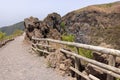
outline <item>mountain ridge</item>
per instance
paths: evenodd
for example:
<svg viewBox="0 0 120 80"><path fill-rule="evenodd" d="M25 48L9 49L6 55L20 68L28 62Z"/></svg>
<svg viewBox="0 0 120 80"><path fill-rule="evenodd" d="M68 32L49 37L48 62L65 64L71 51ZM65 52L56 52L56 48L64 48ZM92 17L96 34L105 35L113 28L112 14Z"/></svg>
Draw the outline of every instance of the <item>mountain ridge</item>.
<svg viewBox="0 0 120 80"><path fill-rule="evenodd" d="M111 47L112 49L114 45L114 48L120 49L120 46L117 45L120 44L119 39L120 41L120 38L118 37L120 33L120 2L115 2L113 3L97 5L94 5L90 6L70 12L64 16L62 17L62 21L65 25L66 29L64 30L69 34L71 34L75 36L75 41L78 42L87 44L98 45L102 45L100 44L105 43L107 45L111 45Z"/></svg>
<svg viewBox="0 0 120 80"><path fill-rule="evenodd" d="M6 33L6 35L10 35L16 30L22 30L23 32L24 28L24 22L22 21L20 22L19 22L9 26L5 26L0 28L0 31Z"/></svg>

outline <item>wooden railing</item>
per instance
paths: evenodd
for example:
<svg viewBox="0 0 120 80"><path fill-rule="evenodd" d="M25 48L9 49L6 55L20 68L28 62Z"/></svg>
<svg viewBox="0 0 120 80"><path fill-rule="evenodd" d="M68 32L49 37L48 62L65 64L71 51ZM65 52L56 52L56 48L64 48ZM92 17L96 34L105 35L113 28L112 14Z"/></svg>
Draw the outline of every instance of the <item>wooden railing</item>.
<svg viewBox="0 0 120 80"><path fill-rule="evenodd" d="M37 38L33 37L32 39L34 43L31 45L35 46L31 48L35 51L37 51L42 52L48 54L50 54L49 49L49 48L53 46L49 44L50 42L64 45L71 46L75 47L77 51L78 52L73 52L63 49L62 48L62 47L59 48L61 52L66 54L71 55L75 57L75 64L74 62L75 67L72 67L71 65L70 70L71 70L75 72L76 74L76 76L77 80L79 80L79 76L80 76L87 80L100 80L100 79L91 74L87 75L85 75L79 70L81 62L80 60L82 60L88 62L88 65L96 69L100 70L105 73L107 74L107 79L105 80L114 80L114 78L119 79L120 79L120 69L116 67L115 66L116 61L116 57L120 57L120 50L111 49L107 48L99 47L100 46L95 46L84 44L72 42L69 42L57 40L45 38ZM79 55L79 48L83 48L89 50L99 52L105 54L107 54L109 57L108 64L105 64L92 59L87 58L83 56ZM47 50L42 50L38 47L34 47L37 46L42 46L47 47ZM41 44L38 42L43 41L47 44Z"/></svg>

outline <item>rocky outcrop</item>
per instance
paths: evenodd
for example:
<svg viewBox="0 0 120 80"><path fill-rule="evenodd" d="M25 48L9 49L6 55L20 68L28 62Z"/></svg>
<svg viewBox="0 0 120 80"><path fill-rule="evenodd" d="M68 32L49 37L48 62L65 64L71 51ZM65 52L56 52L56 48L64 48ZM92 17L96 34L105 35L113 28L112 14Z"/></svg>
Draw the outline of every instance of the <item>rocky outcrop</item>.
<svg viewBox="0 0 120 80"><path fill-rule="evenodd" d="M69 76L70 72L69 68L72 64L72 60L69 58L64 54L60 52L60 50L55 51L57 52L51 53L51 54L47 56L47 61L48 67L50 67L54 68L62 75L68 74Z"/></svg>
<svg viewBox="0 0 120 80"><path fill-rule="evenodd" d="M61 16L60 15L56 13L51 13L53 14L48 14L48 15L44 20L43 22L45 22L47 26L52 27L53 29L57 29L60 33L62 28L60 26L61 20Z"/></svg>
<svg viewBox="0 0 120 80"><path fill-rule="evenodd" d="M114 47L115 48L120 49L120 46L117 45L120 45L120 41L119 43L120 37L118 37L120 33L120 2L114 2L116 3L112 3L100 5L89 6L85 8L77 10L74 11L69 13L62 17L62 21L65 25L66 29L65 31L69 34L73 34L75 37L75 41L77 42L89 44L96 45L100 45L102 41L103 42L104 42L108 44L112 44Z"/></svg>
<svg viewBox="0 0 120 80"><path fill-rule="evenodd" d="M61 39L61 33L62 29L60 27L61 16L60 15L56 13L51 13L53 14L49 14L43 21L41 21L37 18L31 17L24 20L25 29L26 35L25 39L27 39L31 40L32 36L39 38L50 38L57 39Z"/></svg>

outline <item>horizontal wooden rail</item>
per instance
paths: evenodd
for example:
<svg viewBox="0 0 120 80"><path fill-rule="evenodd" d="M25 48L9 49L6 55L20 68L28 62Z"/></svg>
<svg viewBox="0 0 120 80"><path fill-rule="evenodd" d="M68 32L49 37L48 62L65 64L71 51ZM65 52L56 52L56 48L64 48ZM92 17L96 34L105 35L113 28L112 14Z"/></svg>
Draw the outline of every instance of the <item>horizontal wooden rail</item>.
<svg viewBox="0 0 120 80"><path fill-rule="evenodd" d="M37 49L39 51L47 54L51 54L50 53L44 50Z"/></svg>
<svg viewBox="0 0 120 80"><path fill-rule="evenodd" d="M66 53L70 55L74 56L81 59L81 60L86 61L90 63L100 67L114 72L119 74L120 76L120 69L106 64L102 63L99 62L88 58L82 56L72 52L64 50L65 49L60 49L61 52Z"/></svg>
<svg viewBox="0 0 120 80"><path fill-rule="evenodd" d="M35 50L35 51L39 51L47 54L49 54L51 53L45 50L37 49L33 47L31 48Z"/></svg>
<svg viewBox="0 0 120 80"><path fill-rule="evenodd" d="M92 67L102 71L102 72L106 73L115 77L120 78L120 75L113 72L99 67L89 63L88 65Z"/></svg>
<svg viewBox="0 0 120 80"><path fill-rule="evenodd" d="M37 52L36 48L32 47L31 47L33 51Z"/></svg>
<svg viewBox="0 0 120 80"><path fill-rule="evenodd" d="M94 76L90 74L89 73L89 78L92 80L101 80L99 79Z"/></svg>
<svg viewBox="0 0 120 80"><path fill-rule="evenodd" d="M78 47L90 50L95 51L102 53L109 54L113 55L118 56L120 57L120 50L118 50L106 48L101 47L97 46L90 45L78 43L72 42L61 41L52 39L44 38L43 39L37 38L32 37L33 40L43 41L47 41L57 43L71 46Z"/></svg>
<svg viewBox="0 0 120 80"><path fill-rule="evenodd" d="M72 67L70 67L70 71L71 70L75 72L82 77L87 80L92 80L86 75L85 75L76 69Z"/></svg>
<svg viewBox="0 0 120 80"><path fill-rule="evenodd" d="M32 45L37 46L47 47L51 48L51 46L49 45L40 44L36 44L32 43Z"/></svg>
<svg viewBox="0 0 120 80"><path fill-rule="evenodd" d="M46 47L52 48L51 47L50 45L38 44L36 45Z"/></svg>
<svg viewBox="0 0 120 80"><path fill-rule="evenodd" d="M82 77L87 80L92 80L90 79L95 80L101 80L96 77L90 74L89 75L89 76L86 75L82 73L76 69L72 67L70 67L70 71L71 70L75 72Z"/></svg>

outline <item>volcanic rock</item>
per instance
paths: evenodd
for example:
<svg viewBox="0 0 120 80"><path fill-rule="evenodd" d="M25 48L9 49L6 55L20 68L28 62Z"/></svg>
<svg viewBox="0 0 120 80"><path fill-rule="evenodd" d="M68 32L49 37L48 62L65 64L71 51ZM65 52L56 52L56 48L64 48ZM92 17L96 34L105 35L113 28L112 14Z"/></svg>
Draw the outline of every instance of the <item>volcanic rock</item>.
<svg viewBox="0 0 120 80"><path fill-rule="evenodd" d="M49 14L43 21L39 21L39 19L37 18L32 17L28 18L25 19L24 22L25 27L26 37L25 39L27 39L31 40L32 37L43 38L50 38L57 39L61 39L61 30L60 26L61 16L60 15L56 13L51 13L53 14Z"/></svg>

